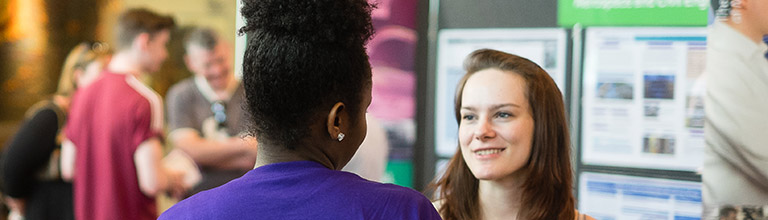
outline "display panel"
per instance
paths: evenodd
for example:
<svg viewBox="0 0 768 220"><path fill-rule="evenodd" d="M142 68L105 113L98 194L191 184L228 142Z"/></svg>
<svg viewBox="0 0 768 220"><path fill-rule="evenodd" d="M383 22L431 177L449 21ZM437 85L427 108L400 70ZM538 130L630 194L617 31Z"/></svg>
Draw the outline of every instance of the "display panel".
<svg viewBox="0 0 768 220"><path fill-rule="evenodd" d="M525 29L449 29L440 31L438 42L438 52L436 81L435 132L435 152L440 157L450 157L456 152L458 128L454 114L454 99L456 86L464 74L463 61L471 52L478 49L489 48L515 54L527 58L536 63L549 73L557 84L561 91L565 91L566 47L567 36L564 29L554 28L527 28Z"/></svg>
<svg viewBox="0 0 768 220"><path fill-rule="evenodd" d="M589 28L586 33L582 92L581 155L583 164L622 167L691 171L695 171L701 166L704 155L704 106L703 99L705 83L702 76L706 57L706 28Z"/></svg>
<svg viewBox="0 0 768 220"><path fill-rule="evenodd" d="M607 174L585 172L580 175L578 210L599 220L639 220L643 219L672 220L702 220L701 183L694 182Z"/></svg>

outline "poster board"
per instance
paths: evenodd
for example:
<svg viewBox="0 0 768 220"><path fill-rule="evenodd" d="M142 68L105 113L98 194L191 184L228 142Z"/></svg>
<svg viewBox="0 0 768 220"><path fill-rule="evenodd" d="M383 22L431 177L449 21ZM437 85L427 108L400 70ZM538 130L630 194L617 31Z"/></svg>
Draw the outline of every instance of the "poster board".
<svg viewBox="0 0 768 220"><path fill-rule="evenodd" d="M701 80L706 56L706 28L672 27L666 28L589 28L586 33L582 91L581 156L583 164L625 167L688 171L695 171L701 166L704 155L704 106L703 99L705 82Z"/></svg>
<svg viewBox="0 0 768 220"><path fill-rule="evenodd" d="M591 216L596 219L607 220L617 220L665 219L672 220L701 220L702 203L701 183L695 182L654 178L585 172L580 174L579 195L579 211Z"/></svg>

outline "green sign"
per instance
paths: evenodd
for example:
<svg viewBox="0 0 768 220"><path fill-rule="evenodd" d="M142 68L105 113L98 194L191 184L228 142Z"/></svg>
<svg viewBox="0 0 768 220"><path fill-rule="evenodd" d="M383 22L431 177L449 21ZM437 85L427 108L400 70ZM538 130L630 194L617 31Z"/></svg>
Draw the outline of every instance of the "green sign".
<svg viewBox="0 0 768 220"><path fill-rule="evenodd" d="M577 23L580 23L585 26L706 26L708 21L708 11L710 0L558 0L558 25L565 27L570 27Z"/></svg>
<svg viewBox="0 0 768 220"><path fill-rule="evenodd" d="M392 183L398 185L406 187L413 187L413 163L409 160L390 160L387 165L386 169L386 173L392 177Z"/></svg>

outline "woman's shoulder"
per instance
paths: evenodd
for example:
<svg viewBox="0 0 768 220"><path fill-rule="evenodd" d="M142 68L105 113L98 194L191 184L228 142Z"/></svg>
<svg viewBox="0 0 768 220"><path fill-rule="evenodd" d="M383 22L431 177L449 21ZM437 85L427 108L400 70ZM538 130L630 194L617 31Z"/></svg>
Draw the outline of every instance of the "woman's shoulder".
<svg viewBox="0 0 768 220"><path fill-rule="evenodd" d="M444 199L437 199L439 200L432 201L432 205L436 208L435 209L439 211L442 206L444 203Z"/></svg>
<svg viewBox="0 0 768 220"><path fill-rule="evenodd" d="M379 196L383 196L405 198L411 198L415 197L422 198L427 201L428 201L424 195L417 191L413 189L389 183L383 183L367 180L355 175L353 181L347 181L351 184L345 187L354 188L375 194Z"/></svg>
<svg viewBox="0 0 768 220"><path fill-rule="evenodd" d="M594 218L590 216L583 213L581 213L577 210L575 210L576 215L575 216L575 220L595 220Z"/></svg>
<svg viewBox="0 0 768 220"><path fill-rule="evenodd" d="M25 120L29 123L34 120L37 121L31 123L42 123L56 125L58 128L62 127L66 119L66 112L59 107L50 99L46 99L38 102L31 106L25 113Z"/></svg>
<svg viewBox="0 0 768 220"><path fill-rule="evenodd" d="M29 119L33 117L37 114L42 111L52 111L56 113L58 116L59 112L63 112L59 107L55 105L53 101L50 99L45 99L47 100L42 100L34 104L30 107L29 107L25 113L25 118Z"/></svg>

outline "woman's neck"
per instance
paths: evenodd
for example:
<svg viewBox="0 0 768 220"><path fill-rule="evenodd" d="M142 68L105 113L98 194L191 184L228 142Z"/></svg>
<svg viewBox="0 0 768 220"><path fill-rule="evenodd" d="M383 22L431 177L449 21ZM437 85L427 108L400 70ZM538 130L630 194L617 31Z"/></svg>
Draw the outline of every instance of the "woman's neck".
<svg viewBox="0 0 768 220"><path fill-rule="evenodd" d="M67 112L69 108L71 98L60 95L54 95L52 99L54 104L59 107L59 108L65 112Z"/></svg>
<svg viewBox="0 0 768 220"><path fill-rule="evenodd" d="M508 219L517 219L521 209L522 196L523 188L522 188L525 178L520 174L514 174L502 179L496 180L480 180L478 192L481 218L485 220Z"/></svg>
<svg viewBox="0 0 768 220"><path fill-rule="evenodd" d="M317 162L330 169L335 169L330 159L324 154L320 152L315 148L311 146L299 146L295 149L290 149L286 146L280 145L273 145L261 142L259 143L256 162L254 168L262 166L276 163L296 161L312 161Z"/></svg>

